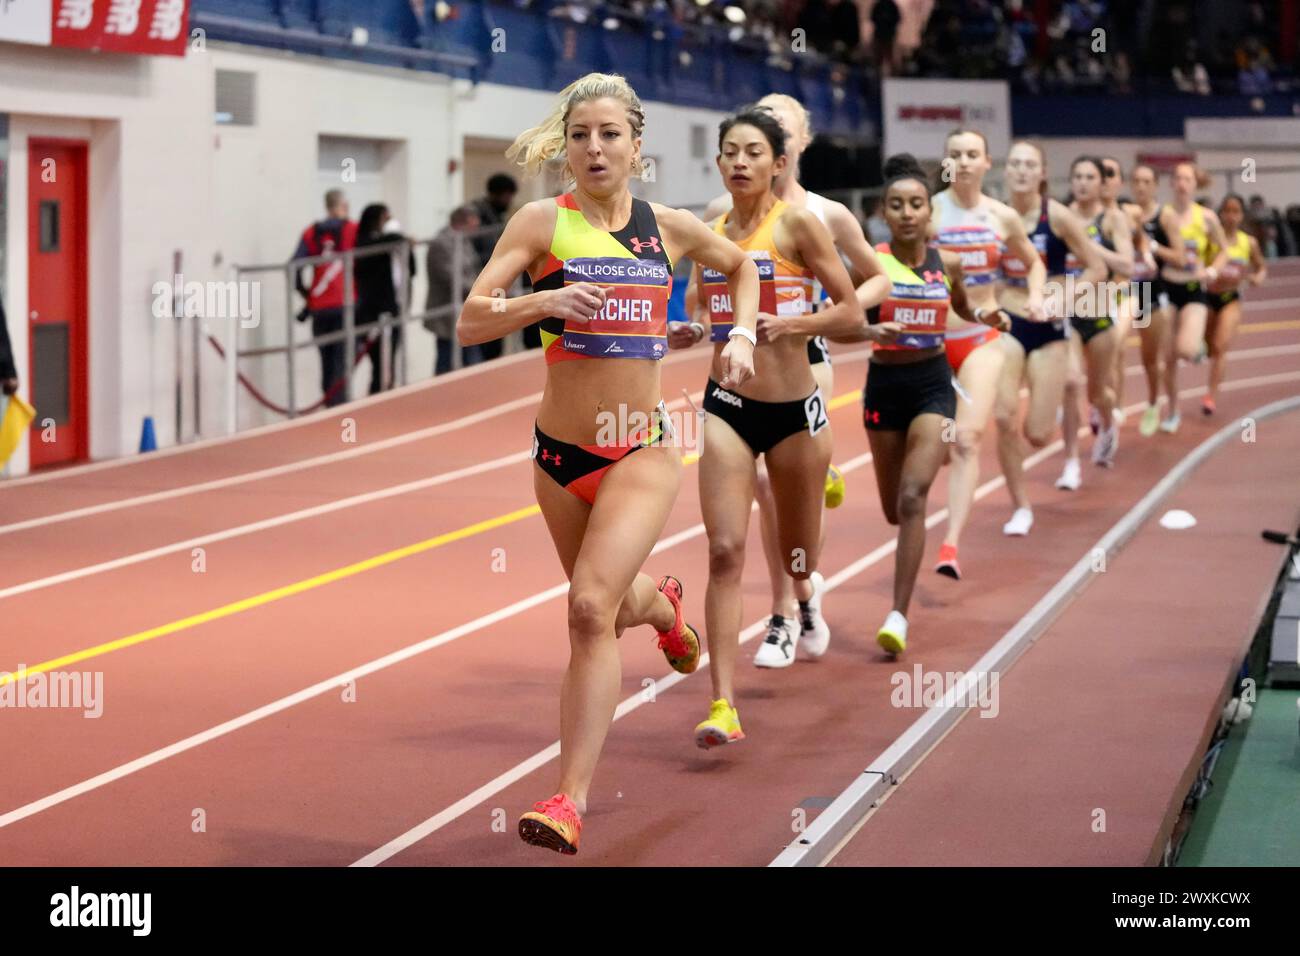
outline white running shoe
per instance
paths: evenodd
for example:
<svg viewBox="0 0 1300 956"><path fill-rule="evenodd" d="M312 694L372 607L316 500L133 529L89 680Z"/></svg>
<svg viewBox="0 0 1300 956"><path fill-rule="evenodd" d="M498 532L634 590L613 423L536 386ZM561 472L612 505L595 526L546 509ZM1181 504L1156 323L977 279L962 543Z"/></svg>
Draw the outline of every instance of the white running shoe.
<svg viewBox="0 0 1300 956"><path fill-rule="evenodd" d="M1181 424L1181 415L1176 409L1173 414L1163 419L1160 424L1160 431L1169 434L1174 434L1178 431Z"/></svg>
<svg viewBox="0 0 1300 956"><path fill-rule="evenodd" d="M1076 458L1066 459L1063 470L1055 485L1056 489L1073 491L1079 489L1081 485L1081 470L1079 460Z"/></svg>
<svg viewBox="0 0 1300 956"><path fill-rule="evenodd" d="M807 603L807 613L801 609L800 616L801 633L800 642L806 656L815 659L819 658L825 654L830 640L830 630L821 612L822 599L825 591L825 578L820 572L813 572L810 577L814 592Z"/></svg>
<svg viewBox="0 0 1300 956"><path fill-rule="evenodd" d="M1099 432L1092 449L1092 464L1109 468L1114 466L1115 459L1119 444L1119 428L1113 426L1103 429Z"/></svg>
<svg viewBox="0 0 1300 956"><path fill-rule="evenodd" d="M783 668L791 665L794 661L800 634L798 622L779 615L773 615L769 618L767 634L764 641L755 654L753 661L755 666L769 668Z"/></svg>
<svg viewBox="0 0 1300 956"><path fill-rule="evenodd" d="M877 643L887 652L896 656L906 650L906 643L908 623L904 615L892 609L877 635Z"/></svg>
<svg viewBox="0 0 1300 956"><path fill-rule="evenodd" d="M1026 536L1032 527L1034 519L1032 509L1022 507L1016 509L1011 518L1003 527L1003 534L1009 536Z"/></svg>

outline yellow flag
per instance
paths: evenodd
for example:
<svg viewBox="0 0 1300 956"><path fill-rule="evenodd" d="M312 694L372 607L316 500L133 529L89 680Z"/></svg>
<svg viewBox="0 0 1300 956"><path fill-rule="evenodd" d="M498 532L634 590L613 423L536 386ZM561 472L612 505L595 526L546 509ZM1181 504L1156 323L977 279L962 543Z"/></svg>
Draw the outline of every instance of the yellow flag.
<svg viewBox="0 0 1300 956"><path fill-rule="evenodd" d="M16 448L35 417L35 409L15 393L9 400L7 409L3 419L0 423L0 468L3 468Z"/></svg>

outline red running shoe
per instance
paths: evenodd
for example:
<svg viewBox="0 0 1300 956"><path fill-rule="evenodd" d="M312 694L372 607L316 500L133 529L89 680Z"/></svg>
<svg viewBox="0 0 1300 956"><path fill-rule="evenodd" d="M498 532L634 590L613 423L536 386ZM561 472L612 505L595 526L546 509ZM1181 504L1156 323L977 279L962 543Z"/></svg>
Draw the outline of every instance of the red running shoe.
<svg viewBox="0 0 1300 956"><path fill-rule="evenodd" d="M690 674L696 670L700 657L700 643L697 632L684 621L681 602L684 593L681 583L673 576L665 576L659 584L658 588L669 600L675 610L675 622L671 631L657 631L658 646L663 652L670 666L679 673Z"/></svg>
<svg viewBox="0 0 1300 956"><path fill-rule="evenodd" d="M519 835L526 843L555 850L566 855L577 854L582 824L580 815L572 801L565 794L557 794L548 800L536 803L533 810L522 815L519 821Z"/></svg>
<svg viewBox="0 0 1300 956"><path fill-rule="evenodd" d="M945 543L940 546L939 560L935 567L935 571L940 574L951 577L955 580L960 580L961 576L958 560L958 551L956 546Z"/></svg>

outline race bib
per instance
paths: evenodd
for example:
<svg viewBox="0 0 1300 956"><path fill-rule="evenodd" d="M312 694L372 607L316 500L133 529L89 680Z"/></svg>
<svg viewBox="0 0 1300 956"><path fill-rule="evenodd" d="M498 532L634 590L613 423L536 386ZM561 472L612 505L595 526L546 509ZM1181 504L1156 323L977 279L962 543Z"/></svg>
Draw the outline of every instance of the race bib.
<svg viewBox="0 0 1300 956"><path fill-rule="evenodd" d="M667 306L671 288L671 278L667 265L659 261L612 257L608 258L573 258L565 262L565 285L586 282L611 287L604 307L588 322L566 321L562 338L562 349L591 357L662 359L667 352Z"/></svg>

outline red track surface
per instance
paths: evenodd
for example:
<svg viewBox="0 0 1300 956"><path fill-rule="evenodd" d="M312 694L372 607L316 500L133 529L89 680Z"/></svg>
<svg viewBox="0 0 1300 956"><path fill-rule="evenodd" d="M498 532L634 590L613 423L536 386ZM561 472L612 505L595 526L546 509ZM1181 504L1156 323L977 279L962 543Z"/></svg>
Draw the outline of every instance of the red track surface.
<svg viewBox="0 0 1300 956"><path fill-rule="evenodd" d="M30 666L227 607L171 632L59 668L103 672L104 716L85 720L79 710L4 709L0 756L11 770L0 783L0 860L12 864L352 864L437 814L437 828L390 858L395 864L478 863L554 864L559 858L522 845L513 831L516 814L554 790L555 761L511 771L554 745L558 728L558 685L567 657L561 571L540 518L532 514L238 611L227 606L391 551L528 508L533 501L527 460L217 540L204 536L525 452L544 371L537 356L525 356L230 441L0 486L0 671ZM777 672L742 670L739 706L749 739L715 754L696 750L691 730L707 709L709 687L704 673L668 687L618 721L609 737L592 793L580 863L765 864L789 841L796 807L812 816L916 716L888 706L890 665L869 638L888 607L893 555L885 554L829 595L825 611L835 636L826 659ZM1291 302L1250 308L1228 379L1247 386L1223 394L1218 418L1205 422L1187 399L1183 432L1142 441L1128 425L1115 472L1086 468L1084 489L1073 496L1052 490L1059 455L1029 472L1039 522L1028 540L1005 540L1006 496L997 489L977 508L963 546L964 581L955 583L922 570L907 661L942 671L968 668L1173 463L1232 416L1300 390L1299 273L1293 268L1254 296ZM880 512L869 466L849 473L849 498L833 516L823 568L829 576L894 539ZM457 627L449 640L358 679L353 702L336 686L197 743L186 739ZM701 622L706 566L704 538L698 533L651 557L647 570L682 577L690 616ZM639 701L645 681L669 674L647 631L623 639L624 696ZM707 355L699 351L666 362L663 391L668 400L704 385ZM855 401L832 412L838 463L867 451ZM766 578L755 532L745 579L747 619L756 621L767 609ZM663 537L699 529L698 489L692 467ZM367 446L512 402L518 405L469 425L363 454ZM350 456L186 495L184 487L343 452ZM7 531L6 526L168 491L172 497ZM861 356L837 362L837 395L860 388L865 366ZM153 550L160 553L14 593L8 589ZM479 619L550 589L554 595L486 622ZM992 441L986 441L983 477L997 477ZM46 799L87 780L92 785L63 801ZM1020 759L1032 763L1041 745L1025 738ZM943 508L947 481L940 477L930 507ZM1185 390L1204 383L1199 367L1182 376ZM1129 375L1127 403L1138 401L1140 375ZM345 418L355 421L355 443L343 442ZM195 573L193 547L202 547L206 570ZM507 571L492 570L502 548ZM191 826L202 809L206 832Z"/></svg>

